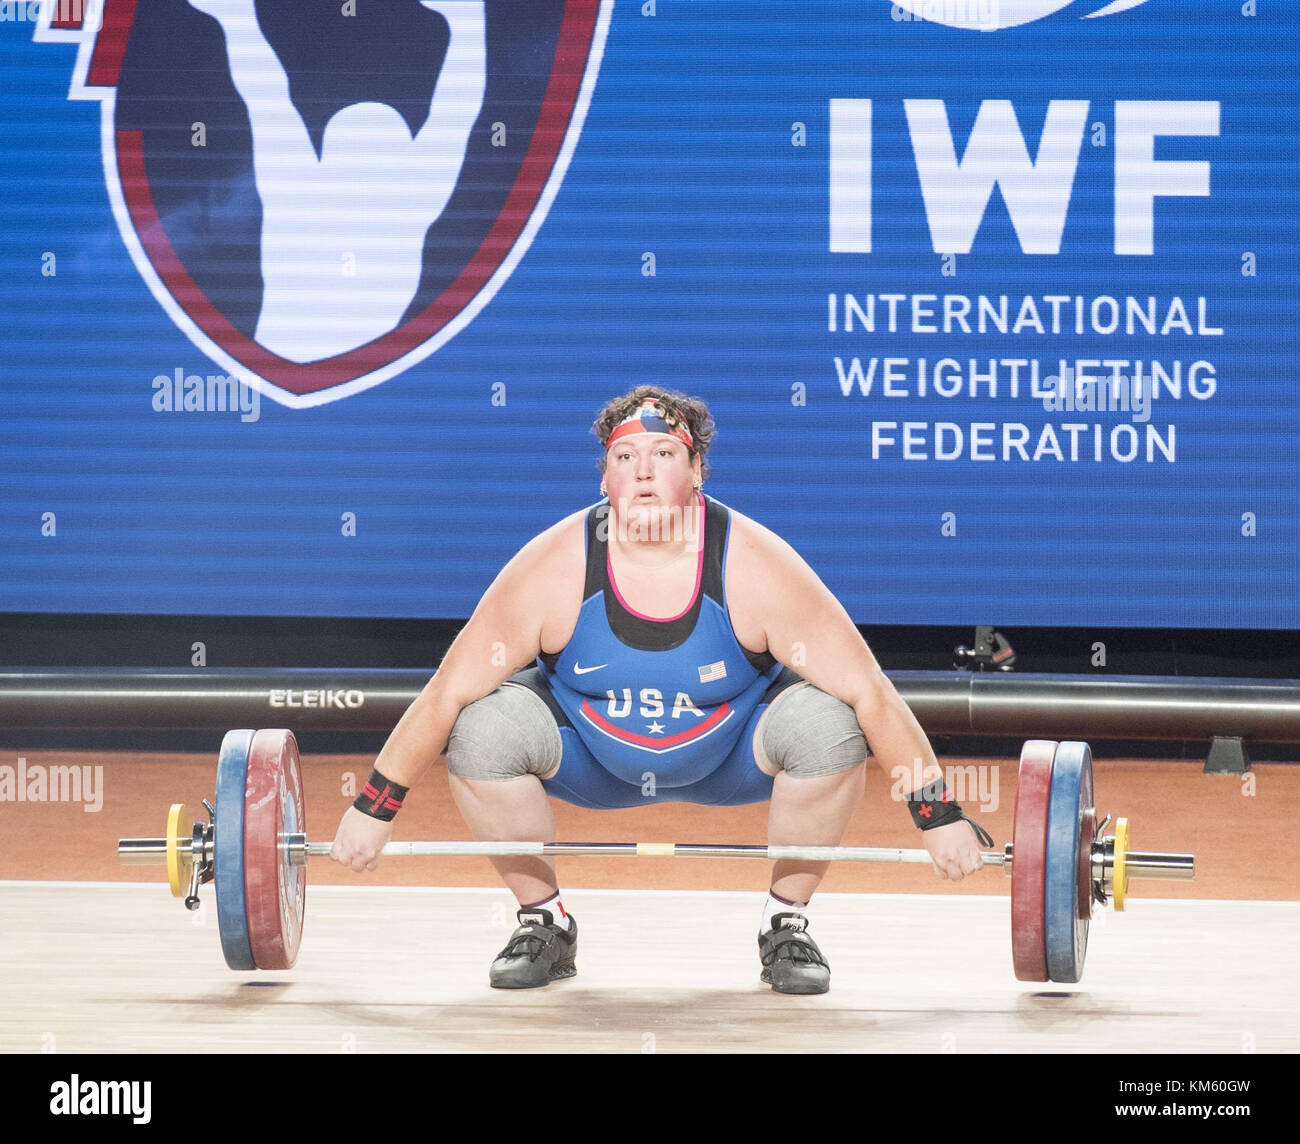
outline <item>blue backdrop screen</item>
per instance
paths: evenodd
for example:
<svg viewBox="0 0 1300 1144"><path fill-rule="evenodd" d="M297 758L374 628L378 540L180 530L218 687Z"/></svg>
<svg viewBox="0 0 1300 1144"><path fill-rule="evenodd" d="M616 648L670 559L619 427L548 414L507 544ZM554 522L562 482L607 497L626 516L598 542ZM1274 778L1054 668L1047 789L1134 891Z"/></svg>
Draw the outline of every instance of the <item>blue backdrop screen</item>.
<svg viewBox="0 0 1300 1144"><path fill-rule="evenodd" d="M719 424L708 491L789 539L861 623L1297 628L1298 318L1300 7L1203 0L820 0L784 5L723 0L435 0L347 5L334 0L56 0L1 4L4 355L0 356L0 611L464 617L499 569L530 536L599 495L592 418L608 398L649 380L705 397Z"/></svg>

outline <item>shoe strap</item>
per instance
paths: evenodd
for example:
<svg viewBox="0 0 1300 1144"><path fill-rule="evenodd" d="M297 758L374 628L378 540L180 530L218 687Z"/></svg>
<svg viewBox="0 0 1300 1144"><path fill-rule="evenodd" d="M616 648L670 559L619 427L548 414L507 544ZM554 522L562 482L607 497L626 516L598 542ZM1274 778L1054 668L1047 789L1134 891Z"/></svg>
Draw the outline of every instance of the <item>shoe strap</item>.
<svg viewBox="0 0 1300 1144"><path fill-rule="evenodd" d="M499 958L526 956L530 961L535 961L557 937L553 934L531 928L522 928L514 933Z"/></svg>
<svg viewBox="0 0 1300 1144"><path fill-rule="evenodd" d="M792 938L773 946L770 959L772 963L782 960L794 963L800 963L830 968L814 941L809 938L802 939Z"/></svg>
<svg viewBox="0 0 1300 1144"><path fill-rule="evenodd" d="M829 969L829 965L814 940L803 930L808 920L801 915L777 915L773 918L774 928L767 940L769 944L761 959L764 966L769 966L778 961L783 961L819 966ZM803 925L792 925L791 921L797 918Z"/></svg>
<svg viewBox="0 0 1300 1144"><path fill-rule="evenodd" d="M521 925L540 925L551 926L555 925L553 913L544 909L520 909L517 913L517 919Z"/></svg>
<svg viewBox="0 0 1300 1144"><path fill-rule="evenodd" d="M783 928L799 932L806 930L808 923L807 917L799 913L780 913L773 916L772 921L772 929L774 933Z"/></svg>

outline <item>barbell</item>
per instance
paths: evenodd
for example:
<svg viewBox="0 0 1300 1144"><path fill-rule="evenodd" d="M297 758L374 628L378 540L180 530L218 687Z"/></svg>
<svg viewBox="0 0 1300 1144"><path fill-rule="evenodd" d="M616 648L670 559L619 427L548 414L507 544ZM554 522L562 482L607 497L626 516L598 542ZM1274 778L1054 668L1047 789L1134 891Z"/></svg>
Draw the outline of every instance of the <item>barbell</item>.
<svg viewBox="0 0 1300 1144"><path fill-rule="evenodd" d="M192 822L183 803L170 807L164 837L119 839L120 862L165 864L171 892L197 910L199 885L215 882L218 925L224 958L231 970L284 970L295 965L305 921L306 860L330 854L331 842L308 842L300 758L293 732L282 729L228 731L219 754L215 804L205 799L208 822ZM1102 834L1111 816L1098 820L1094 806L1091 751L1086 743L1029 740L1021 752L1011 840L1001 851L982 851L984 865L1001 867L1011 878L1012 960L1018 980L1077 983L1081 978L1094 903L1123 911L1130 879L1190 880L1194 875L1194 855L1130 851L1128 821L1118 817L1113 835ZM413 841L387 843L383 856L691 857L931 863L925 849L651 843Z"/></svg>

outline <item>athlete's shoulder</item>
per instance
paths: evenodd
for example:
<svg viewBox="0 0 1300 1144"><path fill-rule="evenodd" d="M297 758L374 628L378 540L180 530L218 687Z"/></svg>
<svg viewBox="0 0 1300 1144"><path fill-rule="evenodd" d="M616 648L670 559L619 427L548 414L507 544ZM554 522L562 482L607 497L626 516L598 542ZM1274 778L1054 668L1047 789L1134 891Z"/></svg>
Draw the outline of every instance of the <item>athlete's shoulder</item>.
<svg viewBox="0 0 1300 1144"><path fill-rule="evenodd" d="M742 513L731 509L731 529L725 568L728 604L735 624L759 623L774 610L797 610L802 604L826 591L816 573L792 546L772 530Z"/></svg>
<svg viewBox="0 0 1300 1144"><path fill-rule="evenodd" d="M521 558L532 568L554 569L565 564L585 563L585 542L586 522L590 508L585 508L569 514L534 537L521 549L517 559Z"/></svg>
<svg viewBox="0 0 1300 1144"><path fill-rule="evenodd" d="M591 510L590 506L568 514L536 536L530 543L544 548L564 545L576 537L581 540L585 531L587 519Z"/></svg>
<svg viewBox="0 0 1300 1144"><path fill-rule="evenodd" d="M725 506L729 519L729 548L732 555L754 558L775 557L786 559L797 555L792 547L775 532L748 516L735 509Z"/></svg>

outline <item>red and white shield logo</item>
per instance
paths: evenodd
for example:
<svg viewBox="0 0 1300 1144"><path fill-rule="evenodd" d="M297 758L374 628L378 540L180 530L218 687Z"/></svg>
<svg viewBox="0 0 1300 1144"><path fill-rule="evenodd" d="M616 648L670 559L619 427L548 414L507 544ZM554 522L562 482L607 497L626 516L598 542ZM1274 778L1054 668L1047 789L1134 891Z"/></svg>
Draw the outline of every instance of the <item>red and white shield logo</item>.
<svg viewBox="0 0 1300 1144"><path fill-rule="evenodd" d="M613 0L407 0L350 6L334 0L181 0L147 5L133 0L56 1L43 9L35 39L80 44L69 98L101 101L103 162L113 215L138 270L167 314L198 348L232 375L288 406L307 407L339 399L394 377L435 352L471 322L507 280L539 231L574 152L599 68Z"/></svg>

